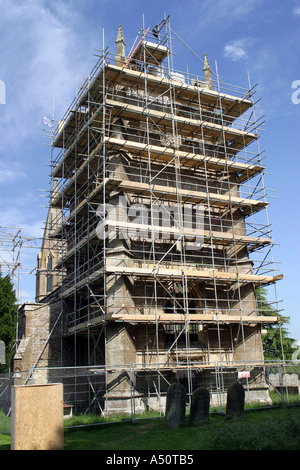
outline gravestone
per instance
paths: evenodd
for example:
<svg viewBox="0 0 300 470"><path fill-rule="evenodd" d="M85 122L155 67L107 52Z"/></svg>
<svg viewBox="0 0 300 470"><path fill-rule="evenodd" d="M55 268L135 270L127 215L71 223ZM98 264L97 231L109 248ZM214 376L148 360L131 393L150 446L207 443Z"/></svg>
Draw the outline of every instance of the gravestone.
<svg viewBox="0 0 300 470"><path fill-rule="evenodd" d="M12 413L11 416L11 450L63 450L64 446L63 404L63 384L28 385L13 386L11 390Z"/></svg>
<svg viewBox="0 0 300 470"><path fill-rule="evenodd" d="M209 414L210 396L208 390L203 388L199 388L194 391L192 396L189 423L190 426L196 426L201 425L208 422L209 418Z"/></svg>
<svg viewBox="0 0 300 470"><path fill-rule="evenodd" d="M5 364L6 362L6 347L4 341L1 341L0 339L0 364Z"/></svg>
<svg viewBox="0 0 300 470"><path fill-rule="evenodd" d="M229 388L227 394L226 417L226 421L238 419L242 417L244 411L245 395L245 391L243 386L238 382L234 382Z"/></svg>
<svg viewBox="0 0 300 470"><path fill-rule="evenodd" d="M179 383L173 383L168 389L167 394L166 409L165 424L167 428L174 429L180 426L184 426L185 422L186 395L185 389L183 385Z"/></svg>

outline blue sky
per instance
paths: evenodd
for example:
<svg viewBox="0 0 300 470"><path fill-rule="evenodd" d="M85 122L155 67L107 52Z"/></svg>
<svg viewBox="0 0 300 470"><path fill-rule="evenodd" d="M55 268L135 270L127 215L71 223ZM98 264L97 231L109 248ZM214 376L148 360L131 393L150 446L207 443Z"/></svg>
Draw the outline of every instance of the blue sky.
<svg viewBox="0 0 300 470"><path fill-rule="evenodd" d="M300 80L299 52L300 34L300 0L294 0L179 0L165 1L75 0L58 1L54 0L0 0L0 84L5 84L5 100L0 98L0 226L22 226L23 235L40 237L47 210L40 205L47 205L47 200L40 197L43 193L37 189L49 189L49 167L50 151L43 131L42 116L52 117L53 96L55 119L59 120L73 99L76 91L76 82L81 83L83 77L87 77L96 61L96 49L101 49L104 28L105 45L114 53L118 25L122 24L128 53L136 37L137 32L143 25L143 14L146 28L151 28L164 18L164 14L169 15L172 29L202 58L206 51L212 66L217 61L219 74L223 81L244 87L248 86L247 70L249 71L252 85L257 83L256 98L261 98L259 112L265 115L265 124L260 140L260 147L265 150L267 170L266 186L275 190L268 211L273 237L278 246L274 246L274 256L285 279L277 283L277 294L286 315L290 317L289 333L294 338L300 340L300 298L298 237L300 232L299 215L299 143L300 105L292 102L293 84L299 87L295 81ZM190 73L202 74L202 64L178 41L174 46L174 68L185 71L188 63ZM35 277L22 274L21 279L22 301L34 299ZM24 249L21 260L25 266L36 266L36 252Z"/></svg>

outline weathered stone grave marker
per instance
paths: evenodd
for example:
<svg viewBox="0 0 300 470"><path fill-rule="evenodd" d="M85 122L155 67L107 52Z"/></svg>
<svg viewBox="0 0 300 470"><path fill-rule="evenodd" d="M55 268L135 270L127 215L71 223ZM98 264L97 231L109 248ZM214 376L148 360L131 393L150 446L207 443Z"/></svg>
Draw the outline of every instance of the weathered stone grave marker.
<svg viewBox="0 0 300 470"><path fill-rule="evenodd" d="M168 389L167 393L166 410L165 423L167 428L174 429L180 426L184 426L185 422L186 395L185 389L183 385L179 383L173 383Z"/></svg>
<svg viewBox="0 0 300 470"><path fill-rule="evenodd" d="M6 347L4 341L1 341L0 339L0 364L5 364L6 362Z"/></svg>
<svg viewBox="0 0 300 470"><path fill-rule="evenodd" d="M201 425L209 421L209 416L210 396L208 390L203 388L199 388L194 391L192 396L189 423L190 426L194 426Z"/></svg>
<svg viewBox="0 0 300 470"><path fill-rule="evenodd" d="M11 429L11 450L63 450L64 444L63 405L63 384L48 384L46 385L31 385L13 386L11 392L12 406Z"/></svg>
<svg viewBox="0 0 300 470"><path fill-rule="evenodd" d="M228 421L241 418L243 414L244 410L245 396L245 391L243 386L238 382L234 382L229 388L227 394L226 417L226 421Z"/></svg>

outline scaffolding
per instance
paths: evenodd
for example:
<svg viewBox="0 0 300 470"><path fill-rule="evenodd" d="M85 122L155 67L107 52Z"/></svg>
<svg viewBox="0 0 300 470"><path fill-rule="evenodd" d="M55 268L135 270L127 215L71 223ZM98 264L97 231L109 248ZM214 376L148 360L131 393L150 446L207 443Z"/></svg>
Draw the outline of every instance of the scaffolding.
<svg viewBox="0 0 300 470"><path fill-rule="evenodd" d="M36 249L36 250L40 249L40 240L36 237L27 236L22 233L22 227L0 226L0 270L1 274L9 276L14 287L18 303L21 304L22 300L22 296L20 290L20 274L32 274L35 270L35 268L24 265L21 260L21 253L24 248Z"/></svg>
<svg viewBox="0 0 300 470"><path fill-rule="evenodd" d="M260 149L258 132L264 118L256 119L255 87L242 88L227 84L220 79L217 67L214 73L205 54L203 61L195 54L205 76L176 70L173 65L173 47L176 39L186 45L172 29L168 16L154 32L141 27L130 53L126 57L123 33L119 27L116 55L103 46L96 64L52 134L51 159L51 197L42 250L37 271L37 302L53 304L59 302L63 318L61 340L73 354L73 366L135 364L135 370L153 371L157 374L156 391L160 395L160 377L185 369L187 390L190 396L203 370L209 370L214 378L215 361L234 369L263 362L261 331L262 325L278 323L280 317L264 315L254 292L262 286L273 286L282 277L273 259L273 241L267 212L268 192L264 182L264 156ZM124 384L115 373L112 380L119 384L112 388L118 398L124 390ZM274 306L279 311L275 288Z"/></svg>

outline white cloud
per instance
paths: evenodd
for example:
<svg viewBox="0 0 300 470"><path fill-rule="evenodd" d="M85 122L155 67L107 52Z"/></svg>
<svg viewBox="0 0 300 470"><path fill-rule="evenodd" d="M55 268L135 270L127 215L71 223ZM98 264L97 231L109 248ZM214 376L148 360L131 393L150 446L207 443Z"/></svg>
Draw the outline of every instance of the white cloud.
<svg viewBox="0 0 300 470"><path fill-rule="evenodd" d="M17 150L22 146L22 140L38 136L38 132L42 133L42 115L52 115L53 94L55 97L55 118L59 120L75 94L77 72L80 83L84 74L91 69L91 65L95 62L93 46L92 33L81 34L84 26L80 21L80 14L71 2L56 2L40 0L30 0L23 2L16 0L2 0L0 10L0 25L2 40L0 44L1 68L1 74L0 79L6 83L6 104L2 105L0 121L0 135L1 143Z"/></svg>
<svg viewBox="0 0 300 470"><path fill-rule="evenodd" d="M191 0L188 2L176 2L172 9L174 8L175 14L180 20L180 30L184 32L184 37L193 37L199 34L204 34L204 30L210 36L214 30L220 33L232 27L235 23L243 21L264 4L266 0L244 0L241 2L237 0ZM173 15L171 14L171 24ZM189 26L193 24L192 28ZM182 38L183 36L179 33Z"/></svg>
<svg viewBox="0 0 300 470"><path fill-rule="evenodd" d="M224 56L229 59L234 61L239 60L246 57L247 56L247 52L244 46L243 41L237 40L238 41L233 41L225 45L224 50Z"/></svg>
<svg viewBox="0 0 300 470"><path fill-rule="evenodd" d="M245 0L241 2L234 0L218 0L215 2L208 1L214 7L216 7L215 11L217 15L224 18L225 16L240 19L245 17L264 3L264 0Z"/></svg>
<svg viewBox="0 0 300 470"><path fill-rule="evenodd" d="M42 225L38 219L38 210L40 202L38 196L28 193L21 196L16 195L15 197L2 197L0 200L0 225L7 227L18 227L22 226L22 231L23 235L32 236L42 236Z"/></svg>
<svg viewBox="0 0 300 470"><path fill-rule="evenodd" d="M300 6L296 7L295 7L293 11L293 16L298 17L300 17Z"/></svg>
<svg viewBox="0 0 300 470"><path fill-rule="evenodd" d="M229 60L236 61L246 58L248 55L248 51L249 47L256 41L252 38L242 38L244 39L240 39L232 41L231 41L225 45L224 50L224 57L228 58Z"/></svg>
<svg viewBox="0 0 300 470"><path fill-rule="evenodd" d="M26 176L24 172L20 169L20 165L16 162L0 162L0 185L9 184L13 182L18 179Z"/></svg>

